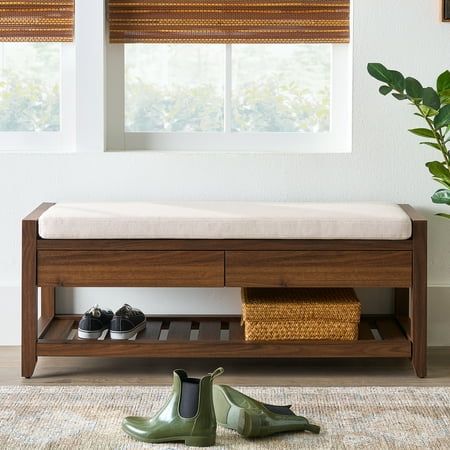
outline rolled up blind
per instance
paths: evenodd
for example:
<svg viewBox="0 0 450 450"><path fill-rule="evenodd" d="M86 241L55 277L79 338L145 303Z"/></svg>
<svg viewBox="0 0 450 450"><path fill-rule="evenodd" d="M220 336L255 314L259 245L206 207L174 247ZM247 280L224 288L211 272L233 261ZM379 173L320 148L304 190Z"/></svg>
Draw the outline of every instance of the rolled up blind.
<svg viewBox="0 0 450 450"><path fill-rule="evenodd" d="M345 43L349 42L349 26L350 0L223 0L219 1L207 0L108 0L109 35L111 43Z"/></svg>
<svg viewBox="0 0 450 450"><path fill-rule="evenodd" d="M0 41L33 42L69 42L73 41L74 31L74 0L18 0L14 1L0 0Z"/></svg>

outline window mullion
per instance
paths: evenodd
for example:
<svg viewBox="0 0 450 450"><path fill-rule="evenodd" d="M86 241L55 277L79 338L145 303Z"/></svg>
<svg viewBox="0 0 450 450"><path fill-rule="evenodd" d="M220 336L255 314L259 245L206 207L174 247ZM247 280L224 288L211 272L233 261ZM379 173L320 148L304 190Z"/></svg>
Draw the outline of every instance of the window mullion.
<svg viewBox="0 0 450 450"><path fill-rule="evenodd" d="M105 82L104 78L105 72L104 62L105 40L105 1L76 0L76 27L75 31L76 39L76 82L77 86L76 101L77 152L103 152L105 148L105 95L104 88Z"/></svg>
<svg viewBox="0 0 450 450"><path fill-rule="evenodd" d="M224 133L231 133L231 121L232 87L232 45L227 43L225 54L225 75L224 98Z"/></svg>

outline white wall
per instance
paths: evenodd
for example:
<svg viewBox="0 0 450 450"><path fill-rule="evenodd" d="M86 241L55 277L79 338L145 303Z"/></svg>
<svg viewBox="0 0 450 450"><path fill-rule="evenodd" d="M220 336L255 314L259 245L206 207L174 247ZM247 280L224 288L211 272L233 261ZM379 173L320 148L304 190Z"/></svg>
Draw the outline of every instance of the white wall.
<svg viewBox="0 0 450 450"><path fill-rule="evenodd" d="M450 222L432 216L435 209L428 199L437 187L425 170L424 163L434 156L433 151L418 145L417 139L406 131L416 123L406 105L377 94L378 84L366 74L366 64L370 61L378 61L432 84L438 73L450 67L450 25L439 21L439 1L409 0L354 0L354 36L353 139L352 154L283 154L282 148L278 154L194 153L135 152L128 153L30 154L0 154L0 296L3 314L8 314L8 321L0 330L0 344L18 344L20 331L19 279L20 275L20 219L42 201L132 200L156 199L312 201L330 200L378 200L412 204L429 216L429 341L430 345L450 345ZM239 292L234 289L212 290L159 289L145 291L81 290L74 293L66 292L61 300L60 311L74 309L81 312L90 304L97 302L113 307L126 300L145 306L147 297L158 311L222 312L239 310ZM390 299L380 293L383 308L387 307Z"/></svg>

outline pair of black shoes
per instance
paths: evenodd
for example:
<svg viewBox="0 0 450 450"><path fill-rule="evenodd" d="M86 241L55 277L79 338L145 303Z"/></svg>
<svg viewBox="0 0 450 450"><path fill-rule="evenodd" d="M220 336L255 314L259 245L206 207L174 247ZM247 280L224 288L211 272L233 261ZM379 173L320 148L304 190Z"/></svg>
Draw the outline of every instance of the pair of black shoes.
<svg viewBox="0 0 450 450"><path fill-rule="evenodd" d="M82 339L99 339L105 330L109 330L111 339L125 340L131 338L146 327L146 319L144 313L136 308L132 308L129 304L125 304L115 313L111 310L103 310L97 304L89 309L82 317L79 323L78 330L78 337Z"/></svg>

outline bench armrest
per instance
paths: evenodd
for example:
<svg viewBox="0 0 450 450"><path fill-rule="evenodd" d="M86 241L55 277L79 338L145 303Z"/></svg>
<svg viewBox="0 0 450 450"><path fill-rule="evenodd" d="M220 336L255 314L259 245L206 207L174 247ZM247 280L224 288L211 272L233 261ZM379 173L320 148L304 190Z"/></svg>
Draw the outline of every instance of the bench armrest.
<svg viewBox="0 0 450 450"><path fill-rule="evenodd" d="M400 204L399 206L401 207L410 218L412 222L427 222L427 218L418 211L408 204Z"/></svg>
<svg viewBox="0 0 450 450"><path fill-rule="evenodd" d="M56 203L43 203L35 209L24 218L23 217L23 222L37 222L40 216L48 209Z"/></svg>

